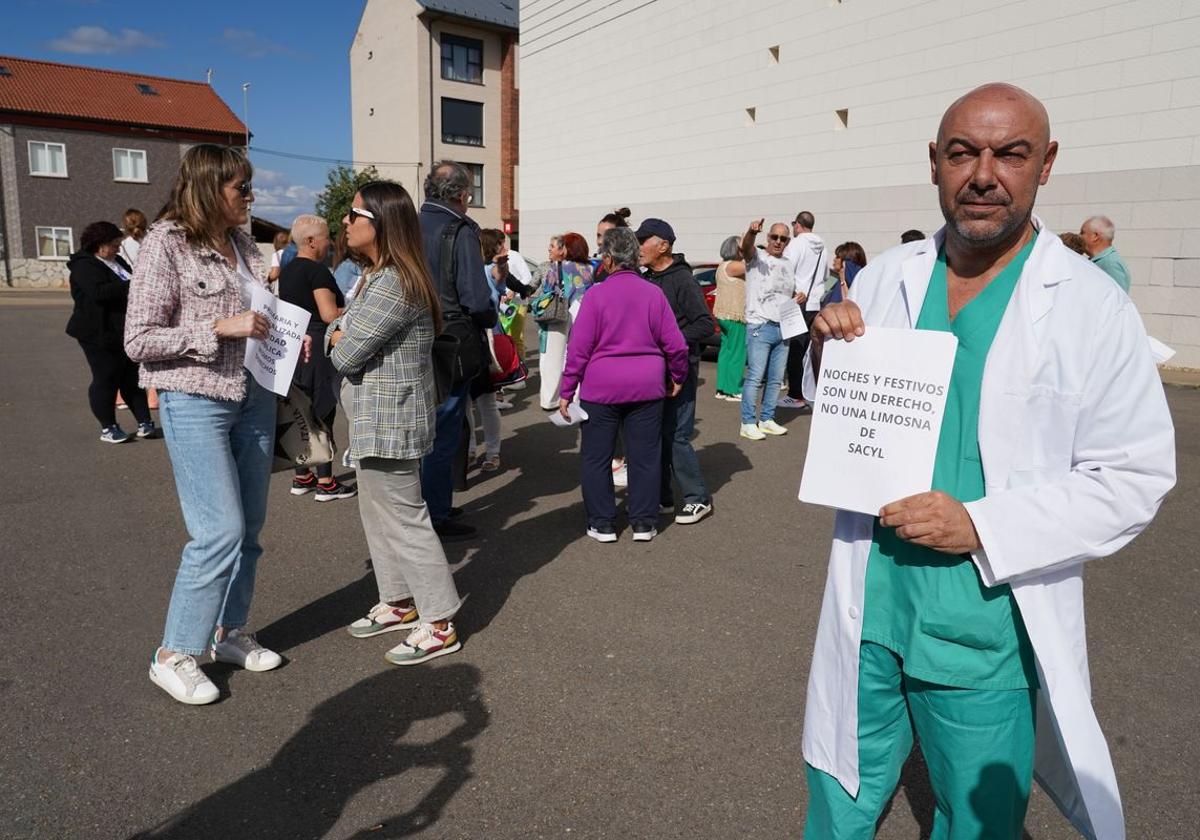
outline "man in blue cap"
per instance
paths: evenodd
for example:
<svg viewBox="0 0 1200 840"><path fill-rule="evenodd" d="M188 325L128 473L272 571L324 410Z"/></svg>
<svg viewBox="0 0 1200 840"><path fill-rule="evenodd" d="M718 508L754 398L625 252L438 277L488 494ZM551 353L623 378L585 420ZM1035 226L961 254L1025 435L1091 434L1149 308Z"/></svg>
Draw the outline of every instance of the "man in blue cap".
<svg viewBox="0 0 1200 840"><path fill-rule="evenodd" d="M643 221L636 232L640 247L640 262L647 280L662 289L675 315L680 330L688 344L689 375L678 396L665 399L662 429L662 485L660 503L663 510L676 510L671 476L678 482L683 498L683 505L674 518L677 524L694 524L712 512L711 498L705 485L696 453L691 444L695 420L695 408L701 341L714 333L715 325L692 271L683 254L673 252L675 234L671 226L661 219L650 218Z"/></svg>

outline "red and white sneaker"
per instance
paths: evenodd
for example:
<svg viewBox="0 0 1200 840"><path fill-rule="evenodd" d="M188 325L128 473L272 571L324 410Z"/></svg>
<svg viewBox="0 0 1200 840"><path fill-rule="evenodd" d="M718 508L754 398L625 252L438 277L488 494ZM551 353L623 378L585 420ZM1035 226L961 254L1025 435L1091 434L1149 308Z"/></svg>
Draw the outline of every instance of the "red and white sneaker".
<svg viewBox="0 0 1200 840"><path fill-rule="evenodd" d="M381 602L373 607L365 617L355 621L347 628L349 633L356 638L365 638L396 630L411 629L418 626L418 612L415 605L403 606L394 606Z"/></svg>
<svg viewBox="0 0 1200 840"><path fill-rule="evenodd" d="M457 651L461 648L453 623L449 621L445 630L439 630L432 624L422 623L414 630L404 642L387 652L385 656L388 662L398 665L413 665Z"/></svg>

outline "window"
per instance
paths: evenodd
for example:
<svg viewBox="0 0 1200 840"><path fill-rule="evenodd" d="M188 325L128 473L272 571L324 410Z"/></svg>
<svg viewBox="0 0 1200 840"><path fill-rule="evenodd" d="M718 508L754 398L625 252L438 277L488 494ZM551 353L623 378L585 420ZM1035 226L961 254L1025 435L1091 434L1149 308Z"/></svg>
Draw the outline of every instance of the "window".
<svg viewBox="0 0 1200 840"><path fill-rule="evenodd" d="M113 148L113 177L115 181L148 183L146 151L140 150Z"/></svg>
<svg viewBox="0 0 1200 840"><path fill-rule="evenodd" d="M149 95L153 96L158 95L157 91L152 85L143 83L137 83L135 86L138 92L143 95Z"/></svg>
<svg viewBox="0 0 1200 840"><path fill-rule="evenodd" d="M483 104L455 99L441 98L442 142L446 143L477 146L483 146Z"/></svg>
<svg viewBox="0 0 1200 840"><path fill-rule="evenodd" d="M471 83L482 84L482 57L483 45L482 41L443 33L441 37L441 75L443 79Z"/></svg>
<svg viewBox="0 0 1200 840"><path fill-rule="evenodd" d="M471 206L475 208L480 208L484 207L484 176L482 164L476 164L468 163L464 165L471 171L473 184L471 195Z"/></svg>
<svg viewBox="0 0 1200 840"><path fill-rule="evenodd" d="M0 64L0 77L11 77L12 74L8 67Z"/></svg>
<svg viewBox="0 0 1200 840"><path fill-rule="evenodd" d="M39 227L34 228L37 242L38 258L48 260L64 260L68 258L72 250L72 230L68 227Z"/></svg>
<svg viewBox="0 0 1200 840"><path fill-rule="evenodd" d="M48 142L28 141L30 174L35 176L54 177L67 177L66 152L65 144Z"/></svg>

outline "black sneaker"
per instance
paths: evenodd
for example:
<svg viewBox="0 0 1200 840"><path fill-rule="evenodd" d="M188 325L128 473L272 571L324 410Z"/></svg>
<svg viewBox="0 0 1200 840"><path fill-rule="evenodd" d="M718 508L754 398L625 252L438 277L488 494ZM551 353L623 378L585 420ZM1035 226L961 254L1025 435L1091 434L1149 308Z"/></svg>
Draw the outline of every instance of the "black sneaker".
<svg viewBox="0 0 1200 840"><path fill-rule="evenodd" d="M140 439L147 439L158 438L159 432L155 424L152 422L138 423L138 428L135 436Z"/></svg>
<svg viewBox="0 0 1200 840"><path fill-rule="evenodd" d="M463 515L464 511L462 507L453 507L453 506L449 509L448 516L449 519L454 519L459 517Z"/></svg>
<svg viewBox="0 0 1200 840"><path fill-rule="evenodd" d="M633 525L633 541L650 542L657 534L657 529L650 525Z"/></svg>
<svg viewBox="0 0 1200 840"><path fill-rule="evenodd" d="M290 493L297 496L306 494L316 489L317 481L316 476L309 472L305 478L293 477Z"/></svg>
<svg viewBox="0 0 1200 840"><path fill-rule="evenodd" d="M342 484L335 479L331 479L328 483L317 481L315 499L318 502L323 502L354 497L358 494L356 487L346 485Z"/></svg>
<svg viewBox="0 0 1200 840"><path fill-rule="evenodd" d="M434 530L443 542L450 542L471 539L476 535L476 529L472 526L453 521L447 520L434 525Z"/></svg>
<svg viewBox="0 0 1200 840"><path fill-rule="evenodd" d="M587 536L598 542L605 543L611 543L616 542L618 538L613 524L600 524L587 527Z"/></svg>

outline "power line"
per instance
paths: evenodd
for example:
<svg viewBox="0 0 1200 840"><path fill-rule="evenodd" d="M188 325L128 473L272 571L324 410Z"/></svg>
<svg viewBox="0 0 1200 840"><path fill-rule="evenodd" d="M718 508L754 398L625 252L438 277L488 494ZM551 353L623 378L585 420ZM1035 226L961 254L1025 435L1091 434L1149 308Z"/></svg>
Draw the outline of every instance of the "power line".
<svg viewBox="0 0 1200 840"><path fill-rule="evenodd" d="M420 162L396 162L374 161L357 161L346 159L329 158L291 153L251 146L249 150L255 153L291 159L322 163L357 166L414 166L419 167L424 165Z"/></svg>

